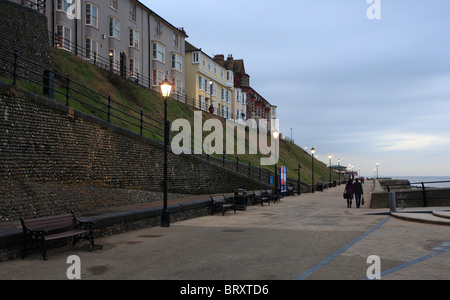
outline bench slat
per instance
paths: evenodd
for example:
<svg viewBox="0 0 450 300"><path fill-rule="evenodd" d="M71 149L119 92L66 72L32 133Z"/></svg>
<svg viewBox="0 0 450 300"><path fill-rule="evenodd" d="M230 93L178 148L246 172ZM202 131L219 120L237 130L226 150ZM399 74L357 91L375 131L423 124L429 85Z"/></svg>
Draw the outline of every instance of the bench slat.
<svg viewBox="0 0 450 300"><path fill-rule="evenodd" d="M45 240L52 240L61 238L68 237L80 234L88 233L90 231L88 230L83 230L73 229L75 230L66 231L59 233L48 235L45 236Z"/></svg>
<svg viewBox="0 0 450 300"><path fill-rule="evenodd" d="M24 220L25 225L31 230L46 230L48 231L62 229L66 228L75 227L76 223L72 215L64 215L52 217L47 217L36 219L32 219Z"/></svg>

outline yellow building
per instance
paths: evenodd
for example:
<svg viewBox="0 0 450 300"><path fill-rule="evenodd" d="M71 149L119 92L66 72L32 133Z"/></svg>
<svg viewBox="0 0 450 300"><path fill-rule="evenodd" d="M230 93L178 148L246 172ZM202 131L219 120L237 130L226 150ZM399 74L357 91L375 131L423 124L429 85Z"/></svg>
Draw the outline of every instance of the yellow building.
<svg viewBox="0 0 450 300"><path fill-rule="evenodd" d="M185 88L187 99L187 104L191 105L196 108L209 112L227 119L232 119L234 115L232 111L232 102L235 98L234 93L234 75L232 70L228 70L222 65L217 62L201 50L186 42L185 55Z"/></svg>

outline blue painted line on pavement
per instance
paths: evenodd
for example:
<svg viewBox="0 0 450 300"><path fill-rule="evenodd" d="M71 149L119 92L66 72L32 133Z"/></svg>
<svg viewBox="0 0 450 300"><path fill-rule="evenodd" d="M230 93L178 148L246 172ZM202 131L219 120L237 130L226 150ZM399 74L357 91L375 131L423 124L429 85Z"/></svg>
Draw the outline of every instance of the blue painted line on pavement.
<svg viewBox="0 0 450 300"><path fill-rule="evenodd" d="M450 251L450 248L445 248L440 250L424 256L411 261L392 268L387 270L380 273L381 278L382 277L387 275L398 271L404 268L411 266L415 264L423 261L430 258L444 253L448 251Z"/></svg>
<svg viewBox="0 0 450 300"><path fill-rule="evenodd" d="M295 280L303 280L305 279L317 271L336 257L338 256L344 252L349 248L358 242L363 239L383 225L383 224L389 220L391 216L388 216L382 221L377 225L366 232L351 242L332 254L331 255L320 262L313 267L309 269L305 272L294 279Z"/></svg>

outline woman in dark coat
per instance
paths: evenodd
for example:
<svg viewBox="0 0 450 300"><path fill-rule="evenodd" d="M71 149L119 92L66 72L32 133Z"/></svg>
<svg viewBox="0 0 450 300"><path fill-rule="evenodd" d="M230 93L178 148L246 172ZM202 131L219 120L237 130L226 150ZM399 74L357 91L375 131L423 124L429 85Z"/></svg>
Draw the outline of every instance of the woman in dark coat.
<svg viewBox="0 0 450 300"><path fill-rule="evenodd" d="M353 182L350 178L347 183L345 187L345 191L344 191L347 195L347 207L351 208L354 191L354 187Z"/></svg>

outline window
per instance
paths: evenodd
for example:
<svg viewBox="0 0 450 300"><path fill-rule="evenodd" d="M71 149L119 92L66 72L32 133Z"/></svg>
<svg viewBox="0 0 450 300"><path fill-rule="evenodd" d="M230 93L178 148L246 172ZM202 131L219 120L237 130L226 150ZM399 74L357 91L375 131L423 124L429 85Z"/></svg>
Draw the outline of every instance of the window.
<svg viewBox="0 0 450 300"><path fill-rule="evenodd" d="M110 0L110 7L116 10L118 9L118 1L116 0Z"/></svg>
<svg viewBox="0 0 450 300"><path fill-rule="evenodd" d="M175 93L181 95L182 93L182 81L180 80L176 80L175 85Z"/></svg>
<svg viewBox="0 0 450 300"><path fill-rule="evenodd" d="M154 25L155 35L157 36L161 36L162 32L161 29L161 25L160 21L156 20L155 19Z"/></svg>
<svg viewBox="0 0 450 300"><path fill-rule="evenodd" d="M114 49L110 49L109 51L110 61L110 68L116 71L119 71L120 69L120 55L118 51Z"/></svg>
<svg viewBox="0 0 450 300"><path fill-rule="evenodd" d="M200 75L199 78L199 84L198 89L200 90L204 90L204 77Z"/></svg>
<svg viewBox="0 0 450 300"><path fill-rule="evenodd" d="M216 96L217 94L217 86L216 82L213 82L212 85L212 96Z"/></svg>
<svg viewBox="0 0 450 300"><path fill-rule="evenodd" d="M214 74L217 75L217 65L218 64L214 63Z"/></svg>
<svg viewBox="0 0 450 300"><path fill-rule="evenodd" d="M57 10L63 11L67 13L68 11L68 10L70 4L66 1L68 0L58 0L57 3Z"/></svg>
<svg viewBox="0 0 450 300"><path fill-rule="evenodd" d="M135 22L136 22L136 7L135 5L130 3L129 8L129 19Z"/></svg>
<svg viewBox="0 0 450 300"><path fill-rule="evenodd" d="M57 25L57 42L58 40L57 46L60 48L70 51L71 47L71 28L63 25Z"/></svg>
<svg viewBox="0 0 450 300"><path fill-rule="evenodd" d="M205 96L201 95L199 95L199 109L204 110L206 110L206 105Z"/></svg>
<svg viewBox="0 0 450 300"><path fill-rule="evenodd" d="M174 33L173 36L173 47L178 48L179 46L179 38L178 34Z"/></svg>
<svg viewBox="0 0 450 300"><path fill-rule="evenodd" d="M113 37L117 39L120 39L120 21L113 17L110 17L109 20L109 37Z"/></svg>
<svg viewBox="0 0 450 300"><path fill-rule="evenodd" d="M246 105L247 101L247 93L243 92L242 95L242 104Z"/></svg>
<svg viewBox="0 0 450 300"><path fill-rule="evenodd" d="M199 64L199 52L193 52L192 55L192 63L195 64Z"/></svg>
<svg viewBox="0 0 450 300"><path fill-rule="evenodd" d="M154 86L158 86L165 78L165 77L164 73L156 69L153 69L153 84Z"/></svg>
<svg viewBox="0 0 450 300"><path fill-rule="evenodd" d="M180 72L182 72L182 57L180 55L176 54L172 54L172 69L174 69Z"/></svg>
<svg viewBox="0 0 450 300"><path fill-rule="evenodd" d="M241 102L241 91L242 90L238 89L236 91L236 100L237 102Z"/></svg>
<svg viewBox="0 0 450 300"><path fill-rule="evenodd" d="M86 54L85 58L89 60L93 60L95 61L97 60L98 48L98 41L91 39L87 38L86 41Z"/></svg>
<svg viewBox="0 0 450 300"><path fill-rule="evenodd" d="M154 42L153 45L153 59L155 59L161 62L161 63L165 63L165 47L160 44L156 42Z"/></svg>
<svg viewBox="0 0 450 300"><path fill-rule="evenodd" d="M94 5L90 3L86 3L86 25L91 25L97 28L98 26L98 8Z"/></svg>
<svg viewBox="0 0 450 300"><path fill-rule="evenodd" d="M203 54L202 57L202 67L206 68L206 58Z"/></svg>
<svg viewBox="0 0 450 300"><path fill-rule="evenodd" d="M136 78L138 77L139 73L139 61L133 58L130 58L129 61L130 76Z"/></svg>
<svg viewBox="0 0 450 300"><path fill-rule="evenodd" d="M211 62L212 61L208 60L208 70L211 71Z"/></svg>
<svg viewBox="0 0 450 300"><path fill-rule="evenodd" d="M139 49L139 34L137 30L131 28L129 31L129 46L134 48Z"/></svg>

